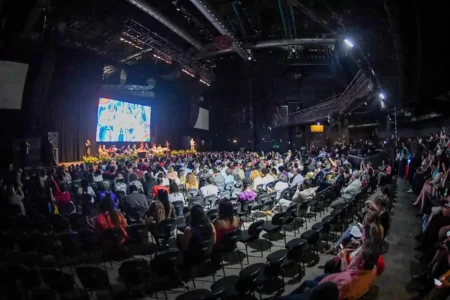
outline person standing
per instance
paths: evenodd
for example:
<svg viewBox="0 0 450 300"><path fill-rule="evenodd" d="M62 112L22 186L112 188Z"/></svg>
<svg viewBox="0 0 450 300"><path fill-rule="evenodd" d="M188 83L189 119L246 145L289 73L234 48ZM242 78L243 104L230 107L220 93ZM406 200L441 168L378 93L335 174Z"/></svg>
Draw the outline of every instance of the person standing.
<svg viewBox="0 0 450 300"><path fill-rule="evenodd" d="M191 138L190 142L191 150L195 150L195 142L193 138Z"/></svg>
<svg viewBox="0 0 450 300"><path fill-rule="evenodd" d="M28 166L29 160L29 152L30 144L26 141L28 140L23 140L20 144L20 151L22 168L24 168Z"/></svg>
<svg viewBox="0 0 450 300"><path fill-rule="evenodd" d="M90 156L91 154L91 143L89 139L87 139L85 143L86 152L86 156Z"/></svg>

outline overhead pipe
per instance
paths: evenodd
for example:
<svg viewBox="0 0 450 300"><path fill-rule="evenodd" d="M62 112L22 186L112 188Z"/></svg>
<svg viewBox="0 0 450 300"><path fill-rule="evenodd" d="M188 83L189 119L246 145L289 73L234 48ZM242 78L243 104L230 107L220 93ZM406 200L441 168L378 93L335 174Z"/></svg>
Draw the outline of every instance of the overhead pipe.
<svg viewBox="0 0 450 300"><path fill-rule="evenodd" d="M205 50L203 44L198 41L191 36L185 31L159 12L145 1L141 0L125 0L127 1L141 10L148 14L167 27L172 31L192 45L197 49L201 51Z"/></svg>
<svg viewBox="0 0 450 300"><path fill-rule="evenodd" d="M298 39L288 39L276 40L264 41L251 45L244 45L246 49L258 49L280 47L294 45L301 45L324 44L335 44L337 40L336 38L300 38ZM225 50L220 50L212 52L201 53L196 57L197 59L210 57L232 53L235 50L231 49L223 49Z"/></svg>
<svg viewBox="0 0 450 300"><path fill-rule="evenodd" d="M244 36L246 36L246 32L242 21L238 10L236 6L236 2L235 0L232 4L233 9L236 16L239 22L239 23L241 30L242 31Z"/></svg>
<svg viewBox="0 0 450 300"><path fill-rule="evenodd" d="M223 20L220 20L218 15L210 5L204 0L189 0L205 17L219 32L223 35L229 36L233 41L232 49L242 58L245 60L251 60L252 56L246 52L233 33L228 27Z"/></svg>
<svg viewBox="0 0 450 300"><path fill-rule="evenodd" d="M284 31L286 37L288 36L286 24L284 17L284 16L281 0L278 0L278 4L281 18Z"/></svg>
<svg viewBox="0 0 450 300"><path fill-rule="evenodd" d="M294 36L295 39L297 37L297 33L296 24L295 18L292 6L291 5L290 10L293 26Z"/></svg>

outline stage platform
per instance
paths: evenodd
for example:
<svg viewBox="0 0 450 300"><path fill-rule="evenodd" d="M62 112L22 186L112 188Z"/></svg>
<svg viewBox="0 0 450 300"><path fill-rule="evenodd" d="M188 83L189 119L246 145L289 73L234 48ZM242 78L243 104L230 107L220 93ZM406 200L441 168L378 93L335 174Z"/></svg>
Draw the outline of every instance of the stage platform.
<svg viewBox="0 0 450 300"><path fill-rule="evenodd" d="M58 166L64 166L69 167L67 166L81 164L84 162L82 161L75 161L73 162L63 162L58 164Z"/></svg>

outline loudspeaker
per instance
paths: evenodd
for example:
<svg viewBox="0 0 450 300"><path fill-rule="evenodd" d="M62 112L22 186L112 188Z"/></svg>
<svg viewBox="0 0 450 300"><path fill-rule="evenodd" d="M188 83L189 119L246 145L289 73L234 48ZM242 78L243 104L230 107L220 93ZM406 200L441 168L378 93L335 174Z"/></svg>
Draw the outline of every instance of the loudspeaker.
<svg viewBox="0 0 450 300"><path fill-rule="evenodd" d="M54 148L59 148L59 141L58 136L59 138L58 132L48 132L48 139L51 139L52 141L52 145L53 143Z"/></svg>

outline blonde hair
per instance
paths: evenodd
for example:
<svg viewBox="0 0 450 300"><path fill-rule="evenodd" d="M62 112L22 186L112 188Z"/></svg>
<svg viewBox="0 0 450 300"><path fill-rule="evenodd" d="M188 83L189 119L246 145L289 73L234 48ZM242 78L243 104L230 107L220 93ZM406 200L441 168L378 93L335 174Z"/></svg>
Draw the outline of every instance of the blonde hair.
<svg viewBox="0 0 450 300"><path fill-rule="evenodd" d="M186 176L186 181L184 182L190 186L194 186L198 185L198 181L196 177L193 173L188 173Z"/></svg>

